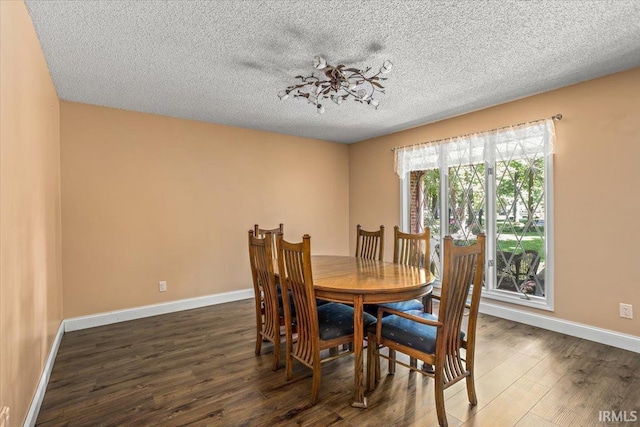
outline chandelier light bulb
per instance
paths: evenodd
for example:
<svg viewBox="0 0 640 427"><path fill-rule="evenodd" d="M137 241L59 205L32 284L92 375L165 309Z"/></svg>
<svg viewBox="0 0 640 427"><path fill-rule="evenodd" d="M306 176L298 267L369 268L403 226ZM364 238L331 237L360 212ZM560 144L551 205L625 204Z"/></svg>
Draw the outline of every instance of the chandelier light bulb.
<svg viewBox="0 0 640 427"><path fill-rule="evenodd" d="M326 61L323 57L319 56L315 56L313 62L313 64L314 68L319 69L323 69L327 67Z"/></svg>
<svg viewBox="0 0 640 427"><path fill-rule="evenodd" d="M278 97L282 100L286 99L291 95L295 98L303 98L310 104L315 105L318 113L323 114L326 108L319 102L326 99L338 105L349 98L361 103L370 105L377 109L379 105L379 94L385 94L384 83L387 78L380 75L388 73L392 67L391 60L385 60L377 73L371 73L371 67L360 69L350 67L340 64L335 66L328 64L322 56L316 55L313 60L314 69L320 70L319 76L313 73L309 76L298 75L299 82L290 86L284 90L278 91Z"/></svg>
<svg viewBox="0 0 640 427"><path fill-rule="evenodd" d="M282 90L278 93L278 98L279 96L280 100L285 100L289 98L289 95L287 91L286 90Z"/></svg>

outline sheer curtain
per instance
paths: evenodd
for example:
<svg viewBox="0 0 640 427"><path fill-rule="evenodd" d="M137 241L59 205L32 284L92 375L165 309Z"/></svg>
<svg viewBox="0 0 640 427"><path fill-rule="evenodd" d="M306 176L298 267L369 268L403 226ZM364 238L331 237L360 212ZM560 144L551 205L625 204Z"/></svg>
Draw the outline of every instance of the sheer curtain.
<svg viewBox="0 0 640 427"><path fill-rule="evenodd" d="M439 240L433 242L432 255L443 235L451 235L457 244L464 245L473 243L480 232L486 234L488 270L483 295L504 301L546 309L552 309L553 251L552 156L555 138L554 122L551 118L520 125L403 147L395 148L395 171L400 176L403 192L407 193L421 184L431 192L423 198L431 196L434 201L427 206L410 198L404 199L401 221L412 222L412 212L420 225L432 228L432 236ZM410 173L415 171L426 172L420 176L418 184L411 182ZM533 277L535 288L527 292L525 280ZM533 261L524 266L525 256L531 257ZM438 187L437 194L433 193L434 184ZM515 271L515 275L507 275L511 270ZM436 259L435 264L441 264L441 259Z"/></svg>
<svg viewBox="0 0 640 427"><path fill-rule="evenodd" d="M395 171L403 179L408 172L415 171L437 169L441 166L447 167L452 166L485 163L491 164L504 159L516 159L530 157L541 154L546 156L552 153L555 136L554 124L551 119L485 132L467 135L431 142L395 148Z"/></svg>

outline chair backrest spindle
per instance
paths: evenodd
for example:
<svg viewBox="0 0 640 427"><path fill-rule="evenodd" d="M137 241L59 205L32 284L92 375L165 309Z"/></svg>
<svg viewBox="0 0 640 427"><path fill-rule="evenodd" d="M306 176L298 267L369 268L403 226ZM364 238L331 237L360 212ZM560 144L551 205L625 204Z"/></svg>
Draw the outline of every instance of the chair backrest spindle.
<svg viewBox="0 0 640 427"><path fill-rule="evenodd" d="M272 255L273 259L277 259L276 234L279 233L284 233L284 227L281 222L278 227L271 229L266 229L260 228L258 224L254 224L254 233L256 237L265 238L269 232L270 233L271 241Z"/></svg>
<svg viewBox="0 0 640 427"><path fill-rule="evenodd" d="M367 259L376 259L382 261L384 257L384 226L381 224L379 231L369 231L363 230L360 224L357 225L356 257Z"/></svg>
<svg viewBox="0 0 640 427"><path fill-rule="evenodd" d="M430 256L430 245L429 247L430 231L427 227L423 233L414 234L401 232L398 226L394 226L394 255L393 262L397 264L406 265L417 267L428 268Z"/></svg>

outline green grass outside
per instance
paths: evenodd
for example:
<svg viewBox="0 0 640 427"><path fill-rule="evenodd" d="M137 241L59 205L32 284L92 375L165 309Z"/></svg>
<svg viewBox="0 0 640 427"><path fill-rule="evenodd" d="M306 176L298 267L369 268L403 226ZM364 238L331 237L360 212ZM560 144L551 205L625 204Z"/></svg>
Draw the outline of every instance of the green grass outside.
<svg viewBox="0 0 640 427"><path fill-rule="evenodd" d="M498 242L498 249L502 251L520 253L524 250L534 250L540 254L541 260L543 263L545 258L543 237L537 232L528 232L524 233L524 224L527 220L521 220L518 222L513 223L513 229L519 238L521 236L524 238L516 250L516 246L517 242L516 238L516 234L500 234ZM497 221L496 223L498 230L502 229L505 221ZM539 227L541 233L544 233L543 227ZM507 227L503 229L506 231Z"/></svg>
<svg viewBox="0 0 640 427"><path fill-rule="evenodd" d="M545 258L543 238L536 233L526 233L524 237L530 236L534 239L523 240L516 250L517 241L516 239L516 235L510 234L504 234L500 235L500 240L498 240L498 250L505 252L521 253L525 250L535 250L540 256L540 261L544 263ZM460 244L464 245L469 244L473 244L477 241L475 239L471 239L466 243L461 243L457 241L453 244Z"/></svg>
<svg viewBox="0 0 640 427"><path fill-rule="evenodd" d="M525 239L521 241L516 251L516 245L518 242L516 239L516 235L510 234L504 234L500 235L500 239L498 241L498 248L500 251L521 253L523 248L525 250L534 250L540 254L541 262L544 262L545 257L544 248L544 243L543 238L536 233L530 232L532 233L524 233ZM530 239L526 239L526 237L533 237Z"/></svg>

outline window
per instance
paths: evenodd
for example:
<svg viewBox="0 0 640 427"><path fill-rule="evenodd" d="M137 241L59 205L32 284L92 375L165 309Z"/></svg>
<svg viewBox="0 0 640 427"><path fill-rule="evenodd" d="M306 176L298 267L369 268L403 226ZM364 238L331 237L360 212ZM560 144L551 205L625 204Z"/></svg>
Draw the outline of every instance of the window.
<svg viewBox="0 0 640 427"><path fill-rule="evenodd" d="M483 296L549 310L553 310L552 182L552 147L554 132L552 120L527 125L446 140L436 143L400 148L396 150L396 169L401 178L403 195L401 199L402 229L419 233L425 226L430 228L432 237L430 268L438 277L441 270L440 248L443 236L450 233L456 244L464 245L474 243L478 232L487 234L487 261Z"/></svg>

